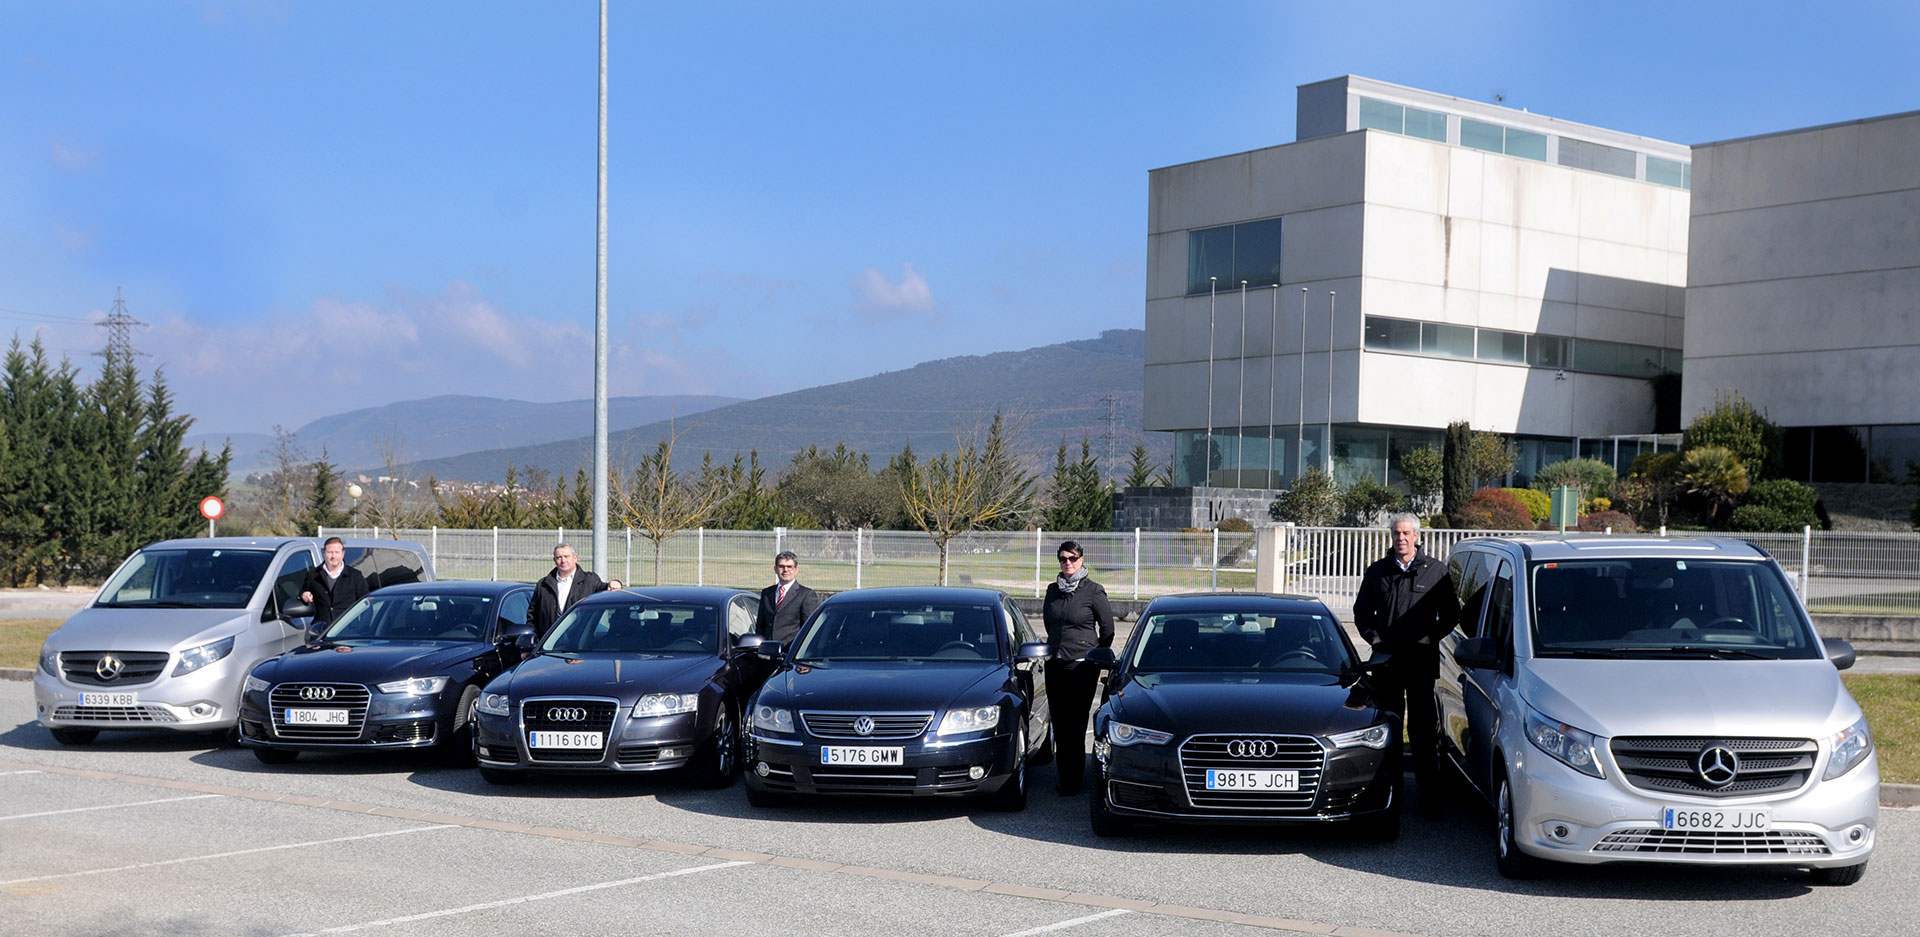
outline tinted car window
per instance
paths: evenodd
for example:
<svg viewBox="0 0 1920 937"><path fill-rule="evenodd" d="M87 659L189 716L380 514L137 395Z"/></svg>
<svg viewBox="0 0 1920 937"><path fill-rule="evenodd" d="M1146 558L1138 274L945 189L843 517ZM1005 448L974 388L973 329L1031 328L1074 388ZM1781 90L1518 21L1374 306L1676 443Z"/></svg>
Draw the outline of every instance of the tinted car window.
<svg viewBox="0 0 1920 937"><path fill-rule="evenodd" d="M1461 606L1461 613L1458 619L1458 626L1466 637L1474 637L1483 633L1479 628L1481 611L1485 597L1485 588L1493 567L1492 556L1484 552L1467 550L1455 552L1449 562L1449 571L1456 585Z"/></svg>
<svg viewBox="0 0 1920 937"><path fill-rule="evenodd" d="M1535 653L1541 656L1610 655L1645 657L1814 658L1822 655L1815 638L1796 609L1785 582L1773 566L1757 562L1663 559L1613 559L1609 560L1536 564L1533 575Z"/></svg>
<svg viewBox="0 0 1920 937"><path fill-rule="evenodd" d="M1355 666L1349 645L1331 614L1275 614L1268 612L1184 612L1150 615L1134 647L1131 665L1135 672L1193 671L1266 671L1339 672Z"/></svg>
<svg viewBox="0 0 1920 937"><path fill-rule="evenodd" d="M1017 642L1021 644L1036 642L1040 640L1034 633L1029 622L1025 618L1018 605L1009 600L1005 604L1009 616L1013 624L1014 632Z"/></svg>
<svg viewBox="0 0 1920 937"><path fill-rule="evenodd" d="M206 608L244 608L273 560L270 551L203 548L193 549L142 550L126 563L102 589L101 604L116 606L156 606Z"/></svg>
<svg viewBox="0 0 1920 937"><path fill-rule="evenodd" d="M523 624L526 620L532 594L531 590L520 590L511 593L502 600L497 615L501 628L511 624Z"/></svg>
<svg viewBox="0 0 1920 937"><path fill-rule="evenodd" d="M549 652L671 653L716 652L721 609L705 604L662 602L636 602L630 603L577 606L561 618L541 645L542 650Z"/></svg>
<svg viewBox="0 0 1920 937"><path fill-rule="evenodd" d="M810 624L796 651L796 660L868 660L943 659L966 660L1000 659L1002 651L999 618L993 606L979 605L865 605L845 604L823 606Z"/></svg>
<svg viewBox="0 0 1920 937"><path fill-rule="evenodd" d="M419 555L409 550L355 547L346 550L346 562L366 575L370 589L378 589L387 586L423 581L424 567Z"/></svg>
<svg viewBox="0 0 1920 937"><path fill-rule="evenodd" d="M497 614L491 596L406 594L402 595L370 595L353 606L328 629L324 639L334 643L351 643L364 640L389 640L411 642L468 642L482 640Z"/></svg>
<svg viewBox="0 0 1920 937"><path fill-rule="evenodd" d="M758 597L739 596L729 602L728 611L728 630L731 636L738 637L752 632L759 606Z"/></svg>

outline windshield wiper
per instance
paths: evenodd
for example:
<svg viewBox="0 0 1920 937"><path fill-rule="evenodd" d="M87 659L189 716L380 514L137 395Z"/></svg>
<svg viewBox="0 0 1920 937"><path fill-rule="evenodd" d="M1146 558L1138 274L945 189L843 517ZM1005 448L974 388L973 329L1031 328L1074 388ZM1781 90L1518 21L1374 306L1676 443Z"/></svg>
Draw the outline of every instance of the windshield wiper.
<svg viewBox="0 0 1920 937"><path fill-rule="evenodd" d="M1571 648L1560 648L1546 647L1541 650L1540 656L1548 657L1619 659L1624 656L1621 651L1630 649Z"/></svg>
<svg viewBox="0 0 1920 937"><path fill-rule="evenodd" d="M1650 654L1671 654L1690 657L1707 658L1778 660L1776 655L1762 653L1741 648L1721 646L1679 644L1681 645L1649 645L1616 647L1611 650L1627 653Z"/></svg>

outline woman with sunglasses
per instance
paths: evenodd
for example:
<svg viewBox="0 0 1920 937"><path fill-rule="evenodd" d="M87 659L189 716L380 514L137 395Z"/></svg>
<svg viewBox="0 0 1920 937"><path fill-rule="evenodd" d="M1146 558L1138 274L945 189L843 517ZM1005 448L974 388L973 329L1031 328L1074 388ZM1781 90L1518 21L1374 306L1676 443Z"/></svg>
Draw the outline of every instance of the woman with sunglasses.
<svg viewBox="0 0 1920 937"><path fill-rule="evenodd" d="M1114 618L1104 587L1087 576L1083 550L1076 541L1063 541L1056 552L1061 574L1048 586L1043 607L1043 621L1052 653L1045 666L1059 777L1058 793L1067 797L1081 792L1086 760L1085 737L1089 714L1102 671L1084 661L1085 654L1097 647L1111 647L1115 633Z"/></svg>

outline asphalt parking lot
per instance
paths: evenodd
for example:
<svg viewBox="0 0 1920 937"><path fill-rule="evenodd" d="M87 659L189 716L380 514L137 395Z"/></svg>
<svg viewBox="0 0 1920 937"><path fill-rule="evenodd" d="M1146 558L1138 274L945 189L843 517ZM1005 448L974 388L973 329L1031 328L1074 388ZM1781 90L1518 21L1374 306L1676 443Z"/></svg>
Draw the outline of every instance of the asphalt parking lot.
<svg viewBox="0 0 1920 937"><path fill-rule="evenodd" d="M1462 802L1439 824L1409 818L1401 842L1386 846L1349 842L1338 830L1147 829L1125 840L1096 840L1088 830L1082 801L1053 796L1051 769L1037 769L1034 804L1023 814L990 814L964 802L828 801L757 812L738 789L699 792L667 778L551 778L504 789L414 756L305 756L293 766L266 768L244 750L216 746L207 738L109 733L90 748L60 748L31 719L30 685L0 680L0 713L16 714L0 741L0 933L25 935L214 934L837 934L855 931L969 935L1364 933L1463 934L1668 934L1909 933L1920 882L1920 811L1885 809L1878 848L1865 881L1851 888L1815 888L1796 871L1652 868L1569 869L1537 883L1507 883L1492 868L1489 815Z"/></svg>

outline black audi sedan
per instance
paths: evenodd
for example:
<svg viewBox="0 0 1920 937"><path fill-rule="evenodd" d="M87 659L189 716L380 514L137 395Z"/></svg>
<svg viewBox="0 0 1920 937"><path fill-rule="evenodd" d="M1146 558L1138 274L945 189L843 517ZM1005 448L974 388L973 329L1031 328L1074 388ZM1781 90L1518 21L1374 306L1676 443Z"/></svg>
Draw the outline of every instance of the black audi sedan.
<svg viewBox="0 0 1920 937"><path fill-rule="evenodd" d="M1053 753L1042 663L1048 652L1014 603L1002 592L971 588L918 587L851 590L826 598L787 649L768 642L760 651L781 661L751 705L751 748L745 785L750 804L773 807L798 794L977 795L1006 811L1024 809L1027 799L1026 765L1044 763Z"/></svg>
<svg viewBox="0 0 1920 937"><path fill-rule="evenodd" d="M596 594L570 607L539 643L532 657L486 686L477 705L475 752L483 777L491 783L513 783L533 772L654 772L683 768L703 787L728 787L738 774L743 707L762 671L741 641L751 633L760 602L756 593L713 587L636 587Z"/></svg>
<svg viewBox="0 0 1920 937"><path fill-rule="evenodd" d="M1247 823L1351 821L1366 838L1391 841L1399 831L1401 768L1399 717L1377 707L1367 673L1386 657L1363 664L1335 616L1314 598L1233 593L1168 596L1150 602L1121 654L1098 648L1086 659L1113 669L1094 722L1095 771L1088 801L1093 829L1100 836L1123 835L1135 820Z"/></svg>
<svg viewBox="0 0 1920 937"><path fill-rule="evenodd" d="M294 762L300 752L436 747L456 764L471 764L470 720L483 685L521 659L515 642L524 625L533 587L523 583L434 581L384 587L363 598L302 647L257 665L245 679L241 702L240 739L265 764Z"/></svg>

